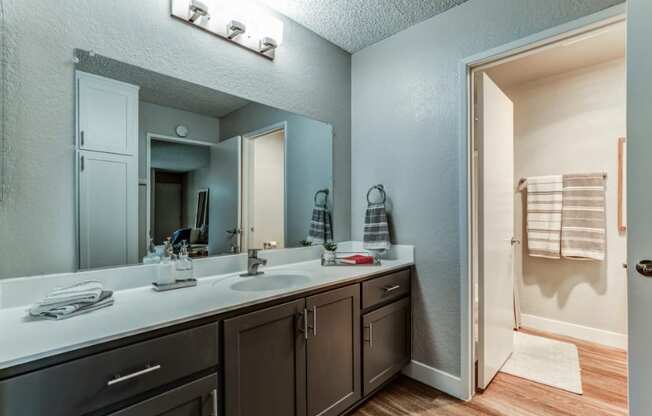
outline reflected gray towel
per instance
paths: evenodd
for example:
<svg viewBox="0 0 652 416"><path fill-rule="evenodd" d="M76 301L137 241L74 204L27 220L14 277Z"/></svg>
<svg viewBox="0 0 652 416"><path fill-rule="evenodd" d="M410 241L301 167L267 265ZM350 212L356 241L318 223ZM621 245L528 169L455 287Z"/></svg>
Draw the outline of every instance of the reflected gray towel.
<svg viewBox="0 0 652 416"><path fill-rule="evenodd" d="M52 306L48 309L39 305L32 307L29 311L30 317L57 320L61 320L76 316L113 305L114 301L112 295L113 291L103 291L97 301L93 302L82 302L65 305Z"/></svg>
<svg viewBox="0 0 652 416"><path fill-rule="evenodd" d="M312 217L307 240L316 245L325 243L333 240L332 221L330 211L326 205L315 205L312 212Z"/></svg>
<svg viewBox="0 0 652 416"><path fill-rule="evenodd" d="M605 190L604 175L600 173L587 174L563 175L563 199L561 237L561 253L563 257L571 259L596 260L604 261L606 248Z"/></svg>
<svg viewBox="0 0 652 416"><path fill-rule="evenodd" d="M370 250L385 250L389 249L391 245L390 240L389 227L385 205L384 203L370 203L366 209L363 239L363 248Z"/></svg>

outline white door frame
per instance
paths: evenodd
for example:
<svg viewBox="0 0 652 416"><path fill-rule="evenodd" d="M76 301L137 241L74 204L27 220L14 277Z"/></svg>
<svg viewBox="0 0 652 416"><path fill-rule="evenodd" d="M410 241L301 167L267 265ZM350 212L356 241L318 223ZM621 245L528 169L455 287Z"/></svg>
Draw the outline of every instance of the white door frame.
<svg viewBox="0 0 652 416"><path fill-rule="evenodd" d="M460 80L464 80L461 91L459 155L461 155L460 166L459 188L463 190L459 196L461 206L466 208L466 220L460 220L461 235L460 248L462 281L460 289L461 331L460 347L461 351L460 386L452 393L459 398L470 400L475 393L475 367L473 325L473 272L475 259L473 254L476 226L473 214L473 190L475 185L472 173L475 166L473 151L473 119L474 115L473 102L473 71L483 69L539 51L563 40L580 35L617 23L626 21L626 4L620 4L601 11L486 51L460 60L459 67Z"/></svg>
<svg viewBox="0 0 652 416"><path fill-rule="evenodd" d="M146 187L147 198L146 217L146 234L144 237L146 240L146 246L149 245L148 235L150 237L152 230L150 229L151 223L151 199L152 194L151 189L152 185L151 170L151 144L153 140L192 145L211 147L216 145L216 143L202 140L197 140L182 138L147 132L146 135L146 180L144 184L140 179L139 182L139 186L145 185Z"/></svg>
<svg viewBox="0 0 652 416"><path fill-rule="evenodd" d="M282 130L284 135L283 139L284 179L284 188L287 193L287 151L288 125L287 121L281 121L247 133L242 134L241 155L241 225L241 249L248 248L249 242L249 202L247 196L249 192L249 186L248 182L249 176L249 156L246 150L248 141L266 135L275 131ZM284 221L284 236L287 236L287 200L284 195L283 209Z"/></svg>

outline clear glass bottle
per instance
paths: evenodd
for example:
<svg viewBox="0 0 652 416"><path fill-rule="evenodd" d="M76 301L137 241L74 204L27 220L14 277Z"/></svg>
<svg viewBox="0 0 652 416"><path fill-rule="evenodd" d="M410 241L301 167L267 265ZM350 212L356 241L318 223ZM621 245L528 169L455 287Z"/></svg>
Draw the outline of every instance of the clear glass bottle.
<svg viewBox="0 0 652 416"><path fill-rule="evenodd" d="M183 280L192 279L194 276L194 270L192 260L189 255L188 246L186 241L184 239L181 246L178 258L176 261L176 280Z"/></svg>

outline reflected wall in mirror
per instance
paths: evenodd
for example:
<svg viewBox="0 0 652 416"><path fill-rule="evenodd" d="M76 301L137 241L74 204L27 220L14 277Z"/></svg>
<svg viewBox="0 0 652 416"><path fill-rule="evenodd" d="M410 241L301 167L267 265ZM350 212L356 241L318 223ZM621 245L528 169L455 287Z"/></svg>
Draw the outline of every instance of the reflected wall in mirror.
<svg viewBox="0 0 652 416"><path fill-rule="evenodd" d="M79 268L83 269L140 263L146 257L163 252L163 245L168 242L176 253L186 244L193 257L238 253L249 248L287 248L306 244L313 219L314 197L319 190L332 189L332 129L330 125L81 50L76 50L75 80L76 84L76 129ZM332 209L332 201L327 199L326 206Z"/></svg>

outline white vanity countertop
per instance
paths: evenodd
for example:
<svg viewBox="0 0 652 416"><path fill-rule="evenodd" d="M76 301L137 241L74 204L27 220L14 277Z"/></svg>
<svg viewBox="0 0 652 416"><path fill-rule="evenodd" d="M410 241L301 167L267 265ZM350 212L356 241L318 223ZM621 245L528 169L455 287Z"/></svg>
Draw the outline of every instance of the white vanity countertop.
<svg viewBox="0 0 652 416"><path fill-rule="evenodd" d="M272 273L302 274L310 277L309 281L289 288L265 291L238 291L231 288L233 284L248 278L233 274L222 275L200 278L198 286L165 292L156 292L149 286L116 291L114 295L115 302L113 306L61 321L41 320L28 320L25 306L0 309L0 370L39 359L109 341L236 309L327 286L411 266L413 262L412 257L400 260L383 260L382 266L322 267L318 260L260 269Z"/></svg>

